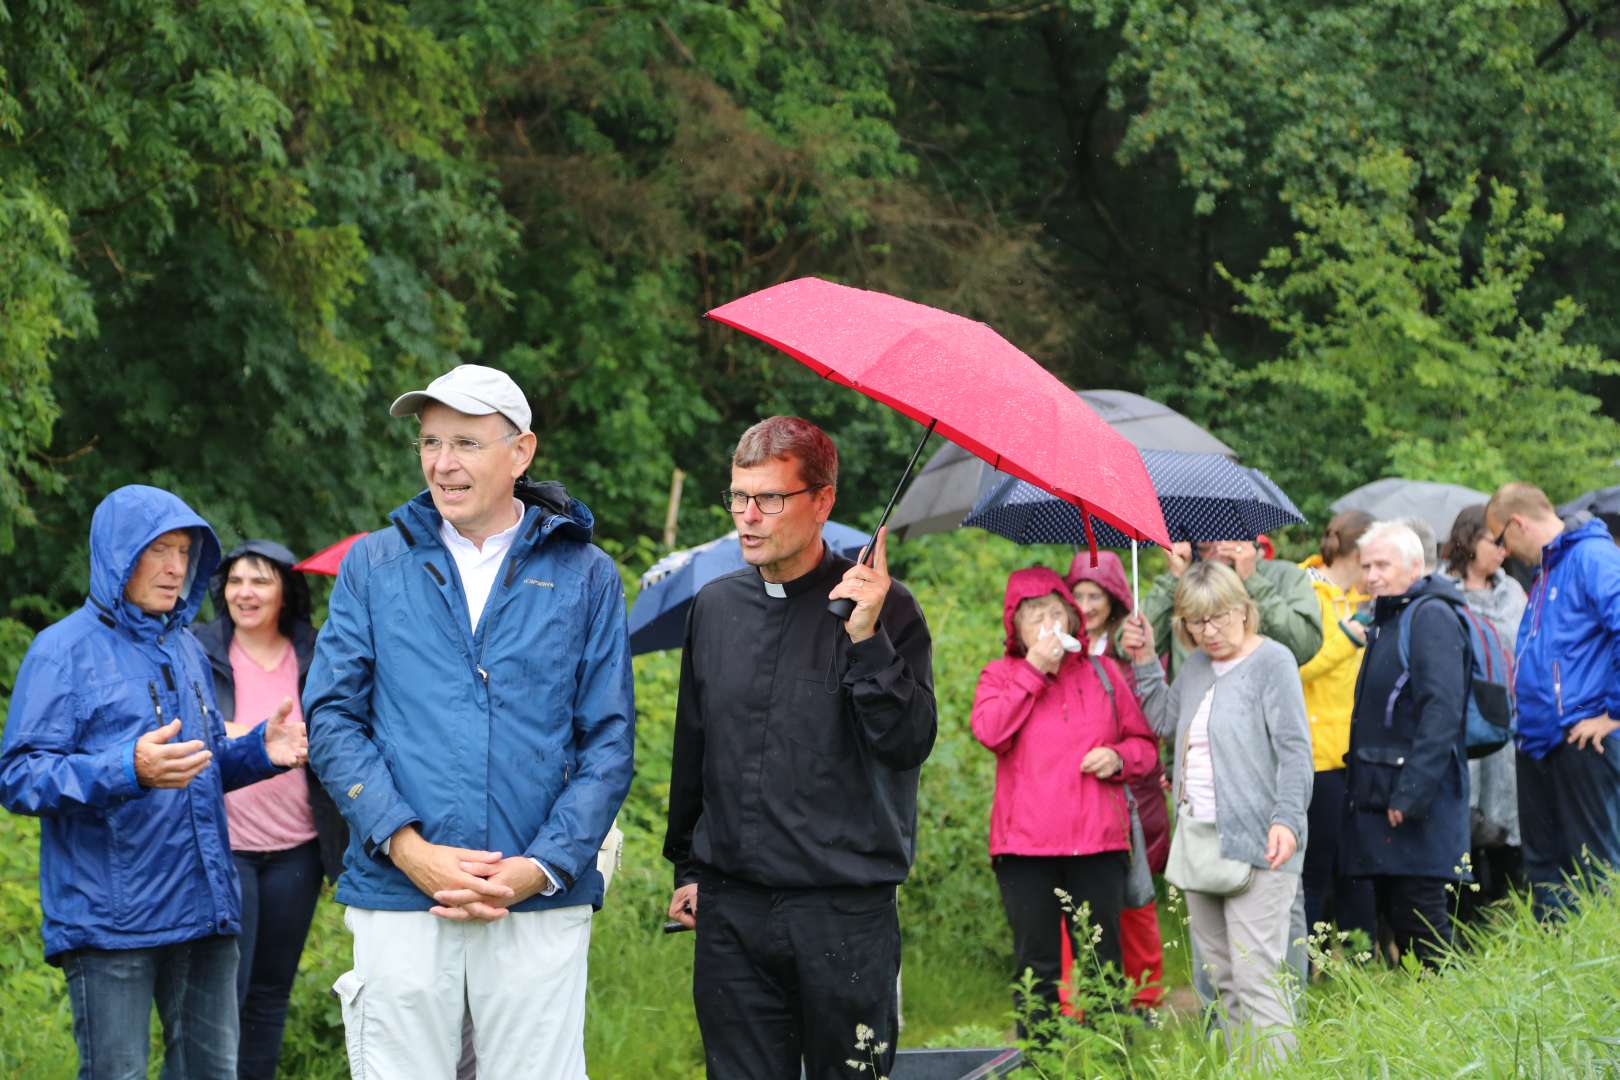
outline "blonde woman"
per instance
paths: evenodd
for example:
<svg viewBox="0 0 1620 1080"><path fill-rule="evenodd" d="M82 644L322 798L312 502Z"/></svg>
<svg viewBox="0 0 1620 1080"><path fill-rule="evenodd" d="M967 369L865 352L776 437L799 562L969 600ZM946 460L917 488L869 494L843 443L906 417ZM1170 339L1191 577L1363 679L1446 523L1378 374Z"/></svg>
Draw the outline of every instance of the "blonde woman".
<svg viewBox="0 0 1620 1080"><path fill-rule="evenodd" d="M1223 1027L1232 1041L1263 1038L1272 1057L1285 1058L1295 1048L1293 996L1282 975L1288 950L1291 914L1300 885L1313 774L1311 743L1296 659L1287 648L1259 634L1259 611L1235 571L1221 564L1203 561L1183 573L1174 593L1172 631L1192 651L1169 686L1157 660L1151 625L1136 615L1127 621L1120 643L1131 658L1145 716L1160 736L1173 737L1176 750L1173 797L1178 813L1171 865L1190 822L1213 823L1220 860L1248 866L1247 884L1228 895L1186 891L1192 941L1210 974Z"/></svg>

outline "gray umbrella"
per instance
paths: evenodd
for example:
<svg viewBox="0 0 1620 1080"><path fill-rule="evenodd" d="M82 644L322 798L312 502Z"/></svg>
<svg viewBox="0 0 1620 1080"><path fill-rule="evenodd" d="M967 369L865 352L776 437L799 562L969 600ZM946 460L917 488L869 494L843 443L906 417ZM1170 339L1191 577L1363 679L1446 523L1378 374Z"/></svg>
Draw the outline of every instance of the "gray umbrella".
<svg viewBox="0 0 1620 1080"><path fill-rule="evenodd" d="M957 529L987 489L1001 476L989 464L953 444L947 444L934 455L911 483L889 522L890 533L901 539ZM1136 394L1119 390L1087 390L1078 395L1112 427L1139 449L1164 450L1219 454L1236 459L1236 452L1191 420L1168 407Z"/></svg>
<svg viewBox="0 0 1620 1080"><path fill-rule="evenodd" d="M1567 518L1580 512L1584 512L1599 516L1620 514L1620 485L1586 492L1570 501L1557 507L1556 511L1560 517Z"/></svg>
<svg viewBox="0 0 1620 1080"><path fill-rule="evenodd" d="M1457 514L1466 507L1488 502L1489 494L1454 484L1393 478L1385 478L1362 486L1342 496L1330 505L1334 512L1356 509L1365 511L1380 521L1414 517L1428 522L1441 542L1448 536Z"/></svg>

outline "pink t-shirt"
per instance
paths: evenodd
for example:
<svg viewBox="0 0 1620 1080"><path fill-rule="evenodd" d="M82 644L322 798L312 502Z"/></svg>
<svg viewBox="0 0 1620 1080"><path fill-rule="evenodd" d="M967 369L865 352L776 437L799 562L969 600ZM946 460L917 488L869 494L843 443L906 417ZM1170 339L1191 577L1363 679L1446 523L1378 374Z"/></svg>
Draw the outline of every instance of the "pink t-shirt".
<svg viewBox="0 0 1620 1080"><path fill-rule="evenodd" d="M225 794L231 849L241 851L262 852L286 850L316 838L316 831L309 801L307 770L297 768ZM253 661L233 638L229 652L235 686L235 719L256 728L276 710L283 698L291 697L294 703L290 719L302 720L297 681L297 666L293 648L288 646L276 668L268 671Z"/></svg>

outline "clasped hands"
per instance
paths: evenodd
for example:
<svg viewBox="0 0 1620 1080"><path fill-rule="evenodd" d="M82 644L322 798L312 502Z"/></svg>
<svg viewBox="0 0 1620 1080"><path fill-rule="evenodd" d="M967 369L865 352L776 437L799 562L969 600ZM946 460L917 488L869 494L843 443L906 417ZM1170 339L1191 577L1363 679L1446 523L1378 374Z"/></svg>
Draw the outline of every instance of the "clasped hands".
<svg viewBox="0 0 1620 1080"><path fill-rule="evenodd" d="M494 921L505 917L510 907L546 890L551 883L537 864L526 856L503 857L501 853L434 844L424 839L415 825L407 825L393 834L389 846L389 857L423 894L430 896L437 904L429 910L434 916L455 921Z"/></svg>

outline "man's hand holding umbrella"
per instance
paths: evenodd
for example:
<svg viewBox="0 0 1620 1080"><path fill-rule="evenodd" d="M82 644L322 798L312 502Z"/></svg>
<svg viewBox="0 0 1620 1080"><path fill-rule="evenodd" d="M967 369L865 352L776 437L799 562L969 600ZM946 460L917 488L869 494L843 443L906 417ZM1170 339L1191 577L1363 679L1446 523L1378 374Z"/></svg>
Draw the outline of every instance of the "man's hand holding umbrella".
<svg viewBox="0 0 1620 1080"><path fill-rule="evenodd" d="M865 548L857 561L828 595L829 600L847 598L856 606L844 626L852 643L858 643L872 637L891 581L887 566L886 553L887 527L878 529L871 566L865 565Z"/></svg>

